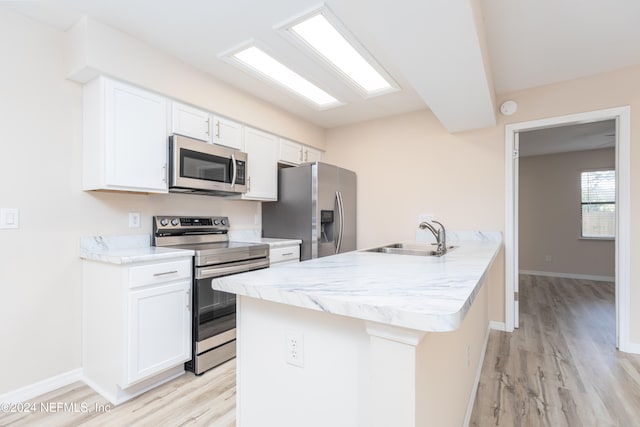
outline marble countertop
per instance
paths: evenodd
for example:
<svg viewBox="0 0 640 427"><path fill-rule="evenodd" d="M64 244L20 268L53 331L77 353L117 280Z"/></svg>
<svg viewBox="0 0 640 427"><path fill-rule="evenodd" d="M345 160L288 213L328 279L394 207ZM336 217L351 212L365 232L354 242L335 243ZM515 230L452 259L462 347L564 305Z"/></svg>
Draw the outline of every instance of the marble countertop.
<svg viewBox="0 0 640 427"><path fill-rule="evenodd" d="M136 263L169 259L181 257L188 257L194 255L194 251L190 250L179 249L150 246L150 235L132 235L130 236L102 236L82 237L80 243L80 258L88 260L96 261L115 264L125 264Z"/></svg>
<svg viewBox="0 0 640 427"><path fill-rule="evenodd" d="M482 284L490 267L502 244L501 233L480 233L471 236L472 240L457 240L454 244L459 246L442 257L427 257L356 251L283 266L277 269L267 269L223 277L213 280L212 288L254 298L345 316L423 331L451 331L459 328Z"/></svg>

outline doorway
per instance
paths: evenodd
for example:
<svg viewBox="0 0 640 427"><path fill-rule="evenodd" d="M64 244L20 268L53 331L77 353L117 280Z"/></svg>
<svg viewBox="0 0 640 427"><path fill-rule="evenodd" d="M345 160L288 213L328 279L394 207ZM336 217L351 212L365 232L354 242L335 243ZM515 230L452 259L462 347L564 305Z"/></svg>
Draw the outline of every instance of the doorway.
<svg viewBox="0 0 640 427"><path fill-rule="evenodd" d="M505 285L505 330L512 332L518 325L518 294L519 262L519 231L518 212L519 190L518 182L519 162L519 139L522 132L611 120L615 121L615 168L617 177L616 200L615 283L616 317L616 344L621 351L631 351L629 336L630 240L629 236L630 224L630 107L622 107L506 125L505 135L506 159L506 212L505 245L506 270Z"/></svg>

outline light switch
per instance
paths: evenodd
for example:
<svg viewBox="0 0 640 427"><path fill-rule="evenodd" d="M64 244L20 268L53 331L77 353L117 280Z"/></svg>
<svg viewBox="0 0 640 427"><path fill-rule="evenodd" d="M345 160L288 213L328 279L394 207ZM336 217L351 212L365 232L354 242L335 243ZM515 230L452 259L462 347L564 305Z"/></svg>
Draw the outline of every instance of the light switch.
<svg viewBox="0 0 640 427"><path fill-rule="evenodd" d="M14 208L0 208L0 229L15 229L19 228L19 210Z"/></svg>
<svg viewBox="0 0 640 427"><path fill-rule="evenodd" d="M136 212L130 212L129 215L129 228L140 228L140 213Z"/></svg>

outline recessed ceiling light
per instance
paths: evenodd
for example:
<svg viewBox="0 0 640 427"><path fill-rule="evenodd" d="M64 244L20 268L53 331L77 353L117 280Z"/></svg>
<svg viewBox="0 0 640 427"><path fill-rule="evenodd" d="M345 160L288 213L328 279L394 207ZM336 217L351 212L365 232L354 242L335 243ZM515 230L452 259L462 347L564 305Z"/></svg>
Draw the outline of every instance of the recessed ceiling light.
<svg viewBox="0 0 640 427"><path fill-rule="evenodd" d="M292 91L310 101L321 109L342 105L337 99L304 78L267 54L256 46L252 46L234 53L231 57L262 75Z"/></svg>
<svg viewBox="0 0 640 427"><path fill-rule="evenodd" d="M382 76L363 56L327 19L321 11L310 17L289 27L289 31L301 39L304 43L351 80L369 95L379 92L386 92L394 86Z"/></svg>

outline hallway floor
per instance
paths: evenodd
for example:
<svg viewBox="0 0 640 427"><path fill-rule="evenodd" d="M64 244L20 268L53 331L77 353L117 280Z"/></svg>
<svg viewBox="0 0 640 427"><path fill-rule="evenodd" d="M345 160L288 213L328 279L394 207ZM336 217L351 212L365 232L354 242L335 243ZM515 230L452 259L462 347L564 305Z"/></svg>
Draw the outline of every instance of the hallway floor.
<svg viewBox="0 0 640 427"><path fill-rule="evenodd" d="M618 352L615 347L615 283L523 275L520 278L520 328L512 334L498 331L491 331L470 425L482 427L493 426L617 426L638 426L640 422L640 356Z"/></svg>

